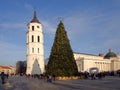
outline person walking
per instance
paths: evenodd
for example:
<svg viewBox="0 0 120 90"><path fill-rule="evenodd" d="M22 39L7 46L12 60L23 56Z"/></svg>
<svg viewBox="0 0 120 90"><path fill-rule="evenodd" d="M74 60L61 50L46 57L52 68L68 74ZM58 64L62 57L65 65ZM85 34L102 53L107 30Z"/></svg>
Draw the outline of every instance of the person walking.
<svg viewBox="0 0 120 90"><path fill-rule="evenodd" d="M5 76L4 72L1 72L1 76L2 84L6 83L5 82Z"/></svg>

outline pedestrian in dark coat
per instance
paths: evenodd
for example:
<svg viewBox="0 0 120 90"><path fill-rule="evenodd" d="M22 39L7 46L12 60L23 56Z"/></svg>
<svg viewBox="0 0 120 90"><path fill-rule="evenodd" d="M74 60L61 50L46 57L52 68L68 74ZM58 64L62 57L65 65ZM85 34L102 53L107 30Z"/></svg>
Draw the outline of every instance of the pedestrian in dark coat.
<svg viewBox="0 0 120 90"><path fill-rule="evenodd" d="M4 72L1 72L1 76L2 84L6 83L5 82L5 76Z"/></svg>

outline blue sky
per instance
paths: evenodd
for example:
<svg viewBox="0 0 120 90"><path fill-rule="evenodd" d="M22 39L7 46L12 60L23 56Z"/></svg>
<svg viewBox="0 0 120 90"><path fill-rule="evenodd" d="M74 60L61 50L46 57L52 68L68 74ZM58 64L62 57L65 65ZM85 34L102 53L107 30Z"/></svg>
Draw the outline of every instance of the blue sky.
<svg viewBox="0 0 120 90"><path fill-rule="evenodd" d="M120 54L120 0L0 0L0 65L15 65L16 61L21 60L26 60L26 40L27 24L32 20L33 16L34 8L35 8L37 12L37 16L39 20L43 25L44 37L44 42L45 58L48 58L50 53L51 48L54 40L56 29L59 22L59 17L62 17L62 20L64 24L69 39L71 44L71 46L74 52L90 54L99 55L97 54L102 53L106 54L110 48L115 52L115 53Z"/></svg>

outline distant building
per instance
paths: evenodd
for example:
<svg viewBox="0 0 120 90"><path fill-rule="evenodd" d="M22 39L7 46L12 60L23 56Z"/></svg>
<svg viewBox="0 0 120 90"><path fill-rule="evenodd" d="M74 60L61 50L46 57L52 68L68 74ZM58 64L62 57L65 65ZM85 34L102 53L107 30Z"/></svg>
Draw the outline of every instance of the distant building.
<svg viewBox="0 0 120 90"><path fill-rule="evenodd" d="M6 74L12 75L10 74L15 74L15 67L11 66L0 66L0 73L3 72Z"/></svg>
<svg viewBox="0 0 120 90"><path fill-rule="evenodd" d="M44 61L44 36L42 28L42 25L37 18L36 13L36 11L34 11L34 16L30 23L28 25L28 32L26 33L27 43L26 41L27 51L27 56L26 54L27 58L27 67L26 74L42 74L44 71L44 66L45 68Z"/></svg>
<svg viewBox="0 0 120 90"><path fill-rule="evenodd" d="M86 72L84 71L90 72L91 69L95 69L95 68L99 70L99 72L108 71L113 71L120 70L120 56L118 56L113 52L112 52L111 48L108 53L104 56L104 54L99 54L99 56L95 55L88 54L78 53L74 53L74 57L76 61L79 73L80 72Z"/></svg>

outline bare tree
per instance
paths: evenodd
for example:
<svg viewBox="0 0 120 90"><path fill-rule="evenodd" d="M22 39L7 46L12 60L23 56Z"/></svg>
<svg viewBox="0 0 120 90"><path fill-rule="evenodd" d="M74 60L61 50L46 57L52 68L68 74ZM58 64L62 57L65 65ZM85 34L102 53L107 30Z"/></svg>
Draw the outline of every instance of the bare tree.
<svg viewBox="0 0 120 90"><path fill-rule="evenodd" d="M16 66L16 74L25 74L26 70L26 61L17 61Z"/></svg>

